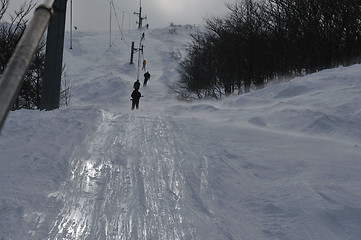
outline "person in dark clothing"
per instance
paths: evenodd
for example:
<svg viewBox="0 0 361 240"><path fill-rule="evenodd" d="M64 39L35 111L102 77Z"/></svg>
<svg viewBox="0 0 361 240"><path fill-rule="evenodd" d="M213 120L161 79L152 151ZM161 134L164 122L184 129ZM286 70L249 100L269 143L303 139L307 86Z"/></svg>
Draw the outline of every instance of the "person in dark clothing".
<svg viewBox="0 0 361 240"><path fill-rule="evenodd" d="M139 90L140 86L140 83L138 78L136 82L134 82L133 88Z"/></svg>
<svg viewBox="0 0 361 240"><path fill-rule="evenodd" d="M137 110L139 107L139 102L141 95L141 93L137 90L139 89L134 89L134 90L131 95L132 99L131 98L132 102L132 108L130 109L134 110L135 106Z"/></svg>
<svg viewBox="0 0 361 240"><path fill-rule="evenodd" d="M150 74L148 70L144 75L144 86L146 86L148 81L149 80L151 75Z"/></svg>

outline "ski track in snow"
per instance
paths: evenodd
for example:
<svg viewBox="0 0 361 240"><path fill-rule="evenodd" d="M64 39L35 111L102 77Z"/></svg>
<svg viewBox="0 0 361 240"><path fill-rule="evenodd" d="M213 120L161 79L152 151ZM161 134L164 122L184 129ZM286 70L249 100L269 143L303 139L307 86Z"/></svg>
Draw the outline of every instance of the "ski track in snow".
<svg viewBox="0 0 361 240"><path fill-rule="evenodd" d="M58 196L65 200L64 206L50 232L49 239L193 239L194 230L191 223L184 215L184 208L182 200L185 190L185 177L179 166L183 164L183 153L175 147L179 143L165 118L157 117L118 115L103 111L97 131L86 138L85 142L77 148L71 160L71 171L70 178L62 188Z"/></svg>

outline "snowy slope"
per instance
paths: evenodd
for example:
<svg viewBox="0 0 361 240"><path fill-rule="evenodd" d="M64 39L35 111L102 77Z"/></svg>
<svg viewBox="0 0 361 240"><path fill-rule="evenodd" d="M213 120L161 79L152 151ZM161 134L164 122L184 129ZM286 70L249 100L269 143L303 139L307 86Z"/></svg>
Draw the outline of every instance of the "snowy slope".
<svg viewBox="0 0 361 240"><path fill-rule="evenodd" d="M322 240L359 239L361 235L361 96L361 65L327 70L240 96L232 96L219 101L196 101L192 103L179 102L168 87L178 79L174 56L181 56L189 35L194 29L182 27L173 35L166 29L146 30L144 56L152 76L148 86L139 89L143 95L139 110L130 111L130 94L137 75L136 64L129 65L131 40L138 43L142 32L137 30L125 32L123 38L115 35L109 47L109 34L105 32L75 32L72 51L66 41L64 58L68 78L72 85L71 107L49 112L27 111L23 110L10 113L0 137L0 239L241 239L250 240L259 239Z"/></svg>

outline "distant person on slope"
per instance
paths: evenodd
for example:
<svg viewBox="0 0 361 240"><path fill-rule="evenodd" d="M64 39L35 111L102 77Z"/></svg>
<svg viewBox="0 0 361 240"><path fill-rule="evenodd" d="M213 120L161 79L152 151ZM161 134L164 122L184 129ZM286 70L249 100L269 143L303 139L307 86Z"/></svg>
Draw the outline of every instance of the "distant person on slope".
<svg viewBox="0 0 361 240"><path fill-rule="evenodd" d="M146 70L146 60L144 58L143 63L142 70Z"/></svg>
<svg viewBox="0 0 361 240"><path fill-rule="evenodd" d="M139 107L139 101L141 97L141 93L137 90L139 89L134 89L134 90L131 95L132 99L131 98L132 102L132 108L130 109L134 110L135 106L137 110Z"/></svg>
<svg viewBox="0 0 361 240"><path fill-rule="evenodd" d="M140 83L138 78L135 83L134 81L133 88L139 90L140 86Z"/></svg>
<svg viewBox="0 0 361 240"><path fill-rule="evenodd" d="M144 75L144 86L146 86L148 81L149 80L151 76L148 70Z"/></svg>

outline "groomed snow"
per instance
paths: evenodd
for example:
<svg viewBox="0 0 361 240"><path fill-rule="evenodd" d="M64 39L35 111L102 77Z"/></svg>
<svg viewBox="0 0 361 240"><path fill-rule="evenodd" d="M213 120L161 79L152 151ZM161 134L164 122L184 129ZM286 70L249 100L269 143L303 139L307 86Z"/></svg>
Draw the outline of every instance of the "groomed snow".
<svg viewBox="0 0 361 240"><path fill-rule="evenodd" d="M64 51L67 76L72 86L71 106L48 112L22 110L10 113L0 135L0 239L145 239L149 240L194 239L221 240L225 239L246 240L353 240L361 238L361 65L326 70L247 94L224 98L220 101L204 100L191 103L180 102L169 88L178 79L176 57L182 57L186 43L190 40L189 34L196 29L187 26L178 28L174 35L167 29L145 30L144 54L151 77L148 86L140 88L143 97L140 102L140 109L131 111L130 93L137 74L137 64L129 65L131 41L139 42L142 31L136 30L125 32L123 38L113 32L111 48L108 32L73 32L73 50L69 49L67 33Z"/></svg>

